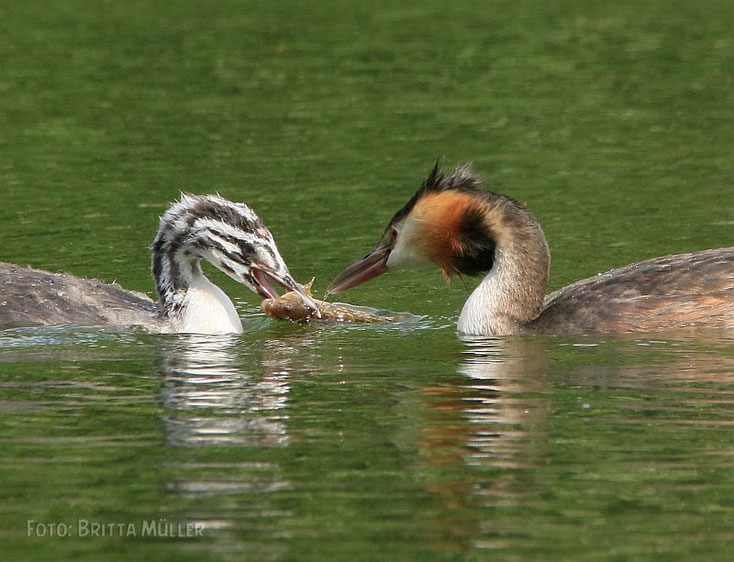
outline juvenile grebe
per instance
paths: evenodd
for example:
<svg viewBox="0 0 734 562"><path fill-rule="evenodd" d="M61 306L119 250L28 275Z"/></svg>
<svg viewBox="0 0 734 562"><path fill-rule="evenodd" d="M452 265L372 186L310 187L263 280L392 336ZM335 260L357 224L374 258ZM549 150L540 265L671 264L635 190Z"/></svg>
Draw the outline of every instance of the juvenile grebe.
<svg viewBox="0 0 734 562"><path fill-rule="evenodd" d="M327 292L334 293L348 289L380 275L389 268L417 266L432 263L440 267L447 280L452 274L486 275L465 303L458 321L458 330L463 333L481 335L500 335L522 333L605 332L610 333L673 330L697 327L734 328L734 247L661 257L632 264L572 284L545 296L550 270L550 251L539 221L518 202L504 195L478 189L482 179L473 173L470 162L448 173L441 172L438 162L431 173L407 204L392 218L375 250L345 270L332 283Z"/></svg>
<svg viewBox="0 0 734 562"><path fill-rule="evenodd" d="M215 195L200 196L184 194L161 217L158 231L151 246L151 271L159 298L156 304L144 294L122 289L119 285L7 264L0 264L0 327L10 327L65 324L138 326L153 332L242 333L242 325L233 303L222 290L211 282L202 272L201 259L206 260L233 279L265 298L278 297L268 278L273 279L288 289L300 293L306 303L316 309L315 305L291 276L270 232L259 217L245 204L232 202Z"/></svg>

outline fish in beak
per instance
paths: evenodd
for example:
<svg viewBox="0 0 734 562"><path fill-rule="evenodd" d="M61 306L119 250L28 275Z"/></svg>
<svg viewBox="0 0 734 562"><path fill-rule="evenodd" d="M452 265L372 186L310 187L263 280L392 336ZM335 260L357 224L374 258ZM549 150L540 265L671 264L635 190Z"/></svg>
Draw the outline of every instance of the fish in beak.
<svg viewBox="0 0 734 562"><path fill-rule="evenodd" d="M252 275L256 282L256 290L259 295L265 299L279 299L280 295L273 287L269 279L273 279L287 290L297 293L301 298L306 306L313 310L317 318L321 317L319 306L306 293L300 285L287 273L281 275L261 265L252 268Z"/></svg>

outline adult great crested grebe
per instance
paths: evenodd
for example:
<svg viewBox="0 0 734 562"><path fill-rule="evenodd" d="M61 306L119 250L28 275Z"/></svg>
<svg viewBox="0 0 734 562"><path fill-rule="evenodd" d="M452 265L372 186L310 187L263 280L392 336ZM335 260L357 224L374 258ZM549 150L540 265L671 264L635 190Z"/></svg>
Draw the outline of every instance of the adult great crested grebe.
<svg viewBox="0 0 734 562"><path fill-rule="evenodd" d="M184 194L161 217L158 231L151 246L151 271L159 298L156 304L144 294L125 290L115 284L108 284L67 274L57 274L0 262L0 327L11 327L64 324L137 326L153 332L242 333L242 325L233 303L222 290L211 282L202 272L200 260L206 260L233 279L265 298L278 297L268 278L273 279L288 289L300 293L305 302L316 310L316 306L292 277L278 250L271 233L253 210L243 203L234 203L216 195L203 196Z"/></svg>
<svg viewBox="0 0 734 562"><path fill-rule="evenodd" d="M539 221L524 207L510 197L478 189L482 179L473 173L470 163L457 167L450 173L441 172L438 162L428 177L410 200L390 221L376 249L338 275L329 288L328 293L343 291L376 277L390 268L417 266L431 263L439 266L448 280L452 274L486 275L464 305L458 321L458 331L478 335L503 335L521 333L604 333L645 332L703 327L734 329L734 247L660 257L625 266L572 284L545 296L550 270L550 251Z"/></svg>

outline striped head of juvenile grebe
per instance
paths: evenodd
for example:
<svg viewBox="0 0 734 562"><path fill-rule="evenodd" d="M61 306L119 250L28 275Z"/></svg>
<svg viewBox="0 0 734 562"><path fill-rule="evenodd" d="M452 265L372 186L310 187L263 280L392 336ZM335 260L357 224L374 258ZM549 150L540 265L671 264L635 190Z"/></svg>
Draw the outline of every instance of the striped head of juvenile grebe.
<svg viewBox="0 0 734 562"><path fill-rule="evenodd" d="M303 291L293 278L279 252L272 235L258 215L245 204L232 202L217 195L200 195L182 194L180 200L176 202L161 216L159 229L151 247L151 270L160 300L162 313L169 316L175 316L185 304L186 294L195 275L201 275L200 263L202 258L230 277L264 298L278 297L277 293L270 283L270 278L287 289L299 293L307 304L317 311L318 307Z"/></svg>

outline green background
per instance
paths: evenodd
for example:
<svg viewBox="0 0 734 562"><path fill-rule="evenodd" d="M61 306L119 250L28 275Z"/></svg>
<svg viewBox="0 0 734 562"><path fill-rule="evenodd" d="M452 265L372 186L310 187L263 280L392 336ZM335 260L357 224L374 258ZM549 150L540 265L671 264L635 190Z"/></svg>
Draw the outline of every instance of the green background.
<svg viewBox="0 0 734 562"><path fill-rule="evenodd" d="M472 159L488 186L525 202L542 221L553 253L551 288L642 258L733 244L734 5L727 2L466 1L462 2L83 2L64 2L7 2L0 6L0 226L3 261L118 281L127 288L151 292L147 251L160 215L181 190L222 195L251 205L264 218L297 280L316 278L317 295L340 270L373 247L389 218L408 199L440 155L451 165ZM729 560L734 536L731 422L734 376L731 333L686 337L458 339L453 326L474 280L458 280L446 288L437 271L394 272L339 297L350 302L428 315L422 322L392 327L296 326L264 320L255 297L217 272L210 275L238 302L246 332L241 338L207 341L89 329L33 329L0 332L1 540L4 559L182 560ZM134 522L161 519L205 524L204 539L25 537L26 522Z"/></svg>

